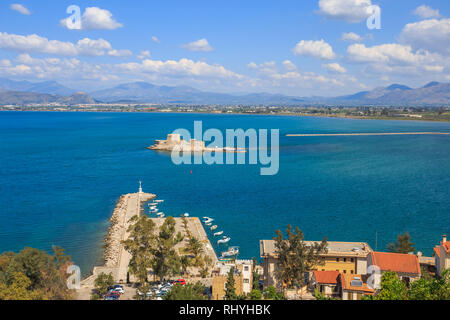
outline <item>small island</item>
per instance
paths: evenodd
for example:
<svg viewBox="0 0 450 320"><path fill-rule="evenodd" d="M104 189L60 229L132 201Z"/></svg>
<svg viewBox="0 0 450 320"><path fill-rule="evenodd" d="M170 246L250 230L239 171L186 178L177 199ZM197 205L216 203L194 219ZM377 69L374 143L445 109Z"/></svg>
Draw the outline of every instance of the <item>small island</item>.
<svg viewBox="0 0 450 320"><path fill-rule="evenodd" d="M230 152L237 153L246 152L246 150L241 148L227 147L206 147L205 142L200 140L192 139L188 141L181 139L181 134L168 134L167 140L155 140L155 144L147 148L151 150L166 151L174 151L174 150L182 152Z"/></svg>

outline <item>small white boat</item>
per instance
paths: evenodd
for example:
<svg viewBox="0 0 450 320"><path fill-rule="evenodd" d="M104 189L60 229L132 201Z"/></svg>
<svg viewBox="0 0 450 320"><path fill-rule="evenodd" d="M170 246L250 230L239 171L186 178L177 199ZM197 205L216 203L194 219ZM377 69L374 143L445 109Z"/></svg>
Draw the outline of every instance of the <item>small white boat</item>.
<svg viewBox="0 0 450 320"><path fill-rule="evenodd" d="M217 229L218 227L219 226L215 225L211 227L210 230L213 231Z"/></svg>
<svg viewBox="0 0 450 320"><path fill-rule="evenodd" d="M224 244L228 243L231 239L230 237L222 236L224 237L216 242L219 244Z"/></svg>
<svg viewBox="0 0 450 320"><path fill-rule="evenodd" d="M165 201L163 200L154 200L154 202L159 203L161 203Z"/></svg>
<svg viewBox="0 0 450 320"><path fill-rule="evenodd" d="M164 218L166 216L163 214L158 216L160 218Z"/></svg>
<svg viewBox="0 0 450 320"><path fill-rule="evenodd" d="M214 233L214 237L219 236L223 234L223 231L219 231L219 232Z"/></svg>
<svg viewBox="0 0 450 320"><path fill-rule="evenodd" d="M230 247L228 251L224 252L222 252L221 258L224 258L231 257L235 256L239 254L239 247Z"/></svg>
<svg viewBox="0 0 450 320"><path fill-rule="evenodd" d="M212 224L210 221L209 223L205 223L206 226L211 226Z"/></svg>
<svg viewBox="0 0 450 320"><path fill-rule="evenodd" d="M158 216L164 215L164 213L162 212L157 213Z"/></svg>
<svg viewBox="0 0 450 320"><path fill-rule="evenodd" d="M207 224L213 222L214 220L214 219L207 217L203 217L203 223Z"/></svg>
<svg viewBox="0 0 450 320"><path fill-rule="evenodd" d="M189 217L189 213L186 213L182 216L186 217Z"/></svg>

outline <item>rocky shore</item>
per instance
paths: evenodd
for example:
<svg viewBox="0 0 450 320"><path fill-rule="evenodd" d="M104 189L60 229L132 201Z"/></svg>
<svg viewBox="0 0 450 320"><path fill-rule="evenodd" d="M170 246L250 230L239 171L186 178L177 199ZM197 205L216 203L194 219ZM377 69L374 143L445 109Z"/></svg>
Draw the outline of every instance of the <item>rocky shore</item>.
<svg viewBox="0 0 450 320"><path fill-rule="evenodd" d="M124 219L126 215L126 199L127 195L122 195L119 199L111 217L110 220L111 225L110 225L107 236L105 240L105 246L104 259L106 267L114 267L118 265L120 253L120 244L122 236L126 230L124 230Z"/></svg>

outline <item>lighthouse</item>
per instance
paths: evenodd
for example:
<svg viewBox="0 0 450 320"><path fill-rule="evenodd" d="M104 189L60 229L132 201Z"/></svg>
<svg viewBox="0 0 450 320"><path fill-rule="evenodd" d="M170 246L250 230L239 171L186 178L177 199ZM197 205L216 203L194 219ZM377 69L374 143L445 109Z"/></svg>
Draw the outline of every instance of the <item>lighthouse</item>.
<svg viewBox="0 0 450 320"><path fill-rule="evenodd" d="M143 192L142 187L142 183L143 182L139 181L139 194L142 194Z"/></svg>

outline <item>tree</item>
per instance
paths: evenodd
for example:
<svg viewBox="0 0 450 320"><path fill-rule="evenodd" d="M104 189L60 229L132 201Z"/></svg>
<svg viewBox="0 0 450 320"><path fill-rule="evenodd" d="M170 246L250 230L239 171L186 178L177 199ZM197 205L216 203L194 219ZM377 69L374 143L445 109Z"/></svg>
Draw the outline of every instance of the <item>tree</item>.
<svg viewBox="0 0 450 320"><path fill-rule="evenodd" d="M0 283L0 300L43 300L47 298L41 290L31 288L32 282L27 276L20 272L14 272L12 280L9 286L3 283Z"/></svg>
<svg viewBox="0 0 450 320"><path fill-rule="evenodd" d="M131 224L128 230L130 234L129 238L125 241L123 241L124 247L131 255L129 266L129 272L136 277L138 282L142 285L148 280L148 270L152 265L153 253L156 241L155 230L156 226L154 222L145 215L138 217L137 215L130 219Z"/></svg>
<svg viewBox="0 0 450 320"><path fill-rule="evenodd" d="M187 284L183 286L179 284L174 285L164 298L164 300L206 300L206 298L203 294L206 288L199 282L195 284Z"/></svg>
<svg viewBox="0 0 450 320"><path fill-rule="evenodd" d="M395 272L389 271L384 273L381 279L381 288L377 294L373 296L373 300L407 300L407 289L405 283L399 278Z"/></svg>
<svg viewBox="0 0 450 320"><path fill-rule="evenodd" d="M327 242L325 237L321 243L306 244L304 240L304 235L300 229L297 227L293 233L289 224L286 231L287 238L283 239L283 233L279 230L276 231L277 237L274 238L275 242L276 253L278 254L276 278L282 283L283 288L298 288L303 286L305 274L323 263L320 254L327 253Z"/></svg>
<svg viewBox="0 0 450 320"><path fill-rule="evenodd" d="M204 251L204 249L203 245L200 240L194 237L191 237L188 242L188 244L187 248L189 253L193 255L193 261L195 266L199 266L202 262L202 255Z"/></svg>
<svg viewBox="0 0 450 320"><path fill-rule="evenodd" d="M235 268L233 267L231 267L227 277L227 281L225 285L225 300L237 300L237 295L235 291L235 281L234 276Z"/></svg>
<svg viewBox="0 0 450 320"><path fill-rule="evenodd" d="M57 268L60 268L69 263L70 263L71 260L71 256L66 254L65 252L66 250L59 246L52 246L53 255L53 259L55 262L57 266Z"/></svg>
<svg viewBox="0 0 450 320"><path fill-rule="evenodd" d="M260 288L259 282L260 280L260 276L258 272L256 271L256 267L258 264L257 259L253 257L252 259L253 263L252 281L252 289L257 290L261 289Z"/></svg>
<svg viewBox="0 0 450 320"><path fill-rule="evenodd" d="M186 256L181 256L180 261L180 262L182 273L187 275L188 271L188 266L189 268L192 264L192 259L190 257Z"/></svg>
<svg viewBox="0 0 450 320"><path fill-rule="evenodd" d="M406 254L411 252L415 252L415 249L414 245L415 244L410 241L410 236L408 232L406 232L402 235L398 235L396 243L390 243L387 247L388 251L395 253L401 253Z"/></svg>
<svg viewBox="0 0 450 320"><path fill-rule="evenodd" d="M173 217L167 217L160 229L155 248L153 250L152 268L155 274L162 280L163 280L165 276L179 274L181 268L180 257L174 247L184 239L181 233L175 233L175 221Z"/></svg>
<svg viewBox="0 0 450 320"><path fill-rule="evenodd" d="M284 295L282 293L278 293L275 287L274 286L270 286L266 288L265 288L263 292L264 299L269 300L282 300L284 299Z"/></svg>
<svg viewBox="0 0 450 320"><path fill-rule="evenodd" d="M450 300L450 269L448 269L443 271L441 277L437 279L433 278L422 278L413 282L410 287L408 291L408 298L411 300Z"/></svg>
<svg viewBox="0 0 450 320"><path fill-rule="evenodd" d="M113 286L114 284L114 279L112 275L110 274L106 274L102 272L99 276L95 279L94 284L96 292L98 295L102 296L107 293L109 287Z"/></svg>
<svg viewBox="0 0 450 320"><path fill-rule="evenodd" d="M250 300L260 300L262 299L262 295L261 291L257 289L253 289L250 293L249 296Z"/></svg>
<svg viewBox="0 0 450 320"><path fill-rule="evenodd" d="M65 299L70 299L71 292L66 286L67 277L64 266L60 267L54 257L43 251L37 249L26 247L17 254L11 252L5 253L0 256L0 283L5 287L14 289L13 291L19 294L18 299L23 296L20 292L20 288L25 288L29 293L42 292L42 299L58 300ZM23 285L30 281L28 286Z"/></svg>

